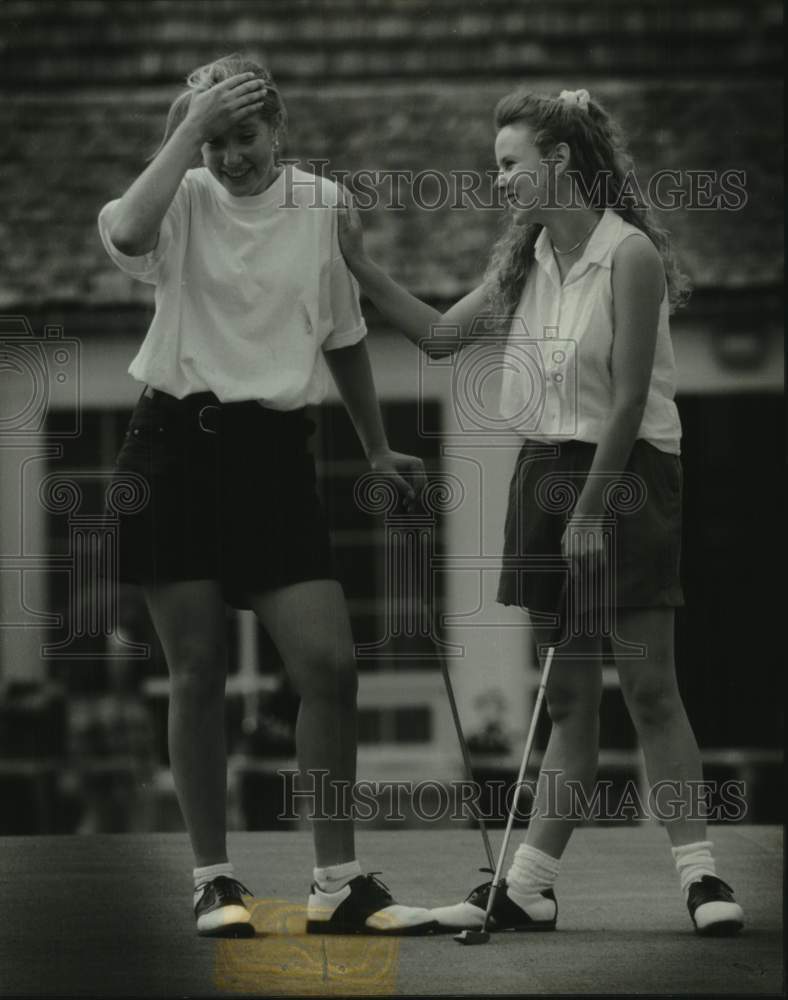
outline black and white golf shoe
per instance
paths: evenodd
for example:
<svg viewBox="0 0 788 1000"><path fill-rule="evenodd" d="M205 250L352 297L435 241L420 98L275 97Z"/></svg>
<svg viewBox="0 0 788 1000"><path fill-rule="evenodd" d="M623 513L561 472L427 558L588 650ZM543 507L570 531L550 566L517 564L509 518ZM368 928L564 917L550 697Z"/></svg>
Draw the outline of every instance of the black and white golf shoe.
<svg viewBox="0 0 788 1000"><path fill-rule="evenodd" d="M252 896L251 892L237 880L226 876L218 876L205 884L194 908L198 934L202 936L238 938L253 937L255 933L251 920L251 914L243 902L242 895Z"/></svg>
<svg viewBox="0 0 788 1000"><path fill-rule="evenodd" d="M744 923L744 917L742 909L735 901L731 887L715 876L704 875L701 880L690 884L687 901L687 906L697 933L706 936L730 936L740 931Z"/></svg>
<svg viewBox="0 0 788 1000"><path fill-rule="evenodd" d="M487 926L488 931L554 931L557 923L557 900L552 889L541 891L540 898L524 910L508 896L505 877L499 884ZM430 910L432 918L438 922L440 930L449 931L465 929L478 930L483 924L492 884L492 880L475 887L463 903L437 908Z"/></svg>
<svg viewBox="0 0 788 1000"><path fill-rule="evenodd" d="M307 910L307 933L314 934L413 935L429 934L436 929L435 921L427 908L401 905L394 901L387 887L375 877L376 873L357 876L336 892L325 892L316 883L312 884Z"/></svg>

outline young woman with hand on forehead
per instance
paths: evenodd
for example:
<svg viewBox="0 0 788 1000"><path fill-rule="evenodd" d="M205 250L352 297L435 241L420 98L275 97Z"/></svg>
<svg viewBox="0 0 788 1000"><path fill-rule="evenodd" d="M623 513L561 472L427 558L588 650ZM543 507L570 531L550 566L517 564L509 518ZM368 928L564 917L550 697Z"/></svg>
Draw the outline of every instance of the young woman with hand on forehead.
<svg viewBox="0 0 788 1000"><path fill-rule="evenodd" d="M337 240L336 185L279 162L278 151L286 124L285 106L270 73L244 57L231 55L194 71L170 110L164 140L149 165L122 196L101 209L98 228L109 255L124 272L155 286L155 317L128 372L144 385L116 464L117 472L141 476L150 498L140 511L122 517L119 532L119 580L140 583L167 660L171 680L168 737L174 783L195 856L194 900L197 931L204 935L249 936L253 931L244 895L226 851L225 604L253 610L275 643L301 700L295 736L299 766L315 796L313 826L316 865L308 905L309 932L419 934L435 927L428 910L397 904L381 881L363 873L355 855L353 820L323 788L318 771L328 771L326 785L355 780L357 676L347 606L332 564L326 516L317 497L305 407L323 399L329 367L373 468L392 477L407 507L415 496L411 478L424 474L422 460L390 450L382 422L364 340L366 333L356 287L342 257Z"/></svg>
<svg viewBox="0 0 788 1000"><path fill-rule="evenodd" d="M545 694L552 724L528 831L492 904L490 929L550 930L556 927L557 905L554 888L563 854L577 820L573 785L591 801L597 767L602 679L601 616L615 622L614 650L621 688L643 749L650 785L670 782L675 808L663 819L692 921L700 934L729 934L742 927L743 915L728 886L717 877L703 817L698 815L692 788L702 777L700 753L678 691L674 662L674 609L684 603L679 574L681 526L680 419L674 402L675 369L669 331L669 310L681 301L686 285L671 255L667 235L655 225L648 210L625 201L630 162L620 130L604 108L583 90L544 98L519 89L500 100L495 115L499 186L511 213L510 225L494 249L482 284L442 315L394 283L365 253L359 215L349 202L341 211L340 242L348 265L379 311L424 351L437 354L458 351L488 325L473 322L485 316L499 322L506 339L500 409L524 439L511 481L504 533L504 556L497 601L533 612L559 612L563 632ZM543 406L534 408L534 388L518 362L517 347L522 337L542 339L552 329L567 349L544 351ZM474 889L464 902L431 911L443 928L480 928L492 886L488 882ZM638 501L612 507L623 472ZM571 601L559 601L567 568L576 581L597 580L595 587L570 586ZM553 630L531 623L539 652L555 641ZM545 486L574 497L566 511L545 499ZM605 536L614 515L614 555L606 556ZM626 658L634 643L644 648L643 659ZM550 572L535 568L534 559L554 565ZM439 322L442 332L430 342L431 328ZM453 339L444 332L447 325L460 331Z"/></svg>

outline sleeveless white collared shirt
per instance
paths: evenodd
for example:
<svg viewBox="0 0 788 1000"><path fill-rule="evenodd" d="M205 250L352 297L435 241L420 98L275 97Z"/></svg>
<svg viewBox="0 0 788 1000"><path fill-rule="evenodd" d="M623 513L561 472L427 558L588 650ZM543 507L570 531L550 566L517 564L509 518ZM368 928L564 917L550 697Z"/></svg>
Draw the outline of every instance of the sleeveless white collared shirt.
<svg viewBox="0 0 788 1000"><path fill-rule="evenodd" d="M598 444L613 405L611 362L614 332L613 326L612 265L614 252L623 240L633 235L649 239L640 229L626 222L612 210L607 208L592 234L581 258L573 264L562 285L547 228L543 229L535 243L535 258L511 326L504 356L500 411L507 423L527 438L558 440L574 439ZM654 362L646 405L637 435L664 452L680 454L681 424L675 401L675 362L670 335L667 286L660 306Z"/></svg>

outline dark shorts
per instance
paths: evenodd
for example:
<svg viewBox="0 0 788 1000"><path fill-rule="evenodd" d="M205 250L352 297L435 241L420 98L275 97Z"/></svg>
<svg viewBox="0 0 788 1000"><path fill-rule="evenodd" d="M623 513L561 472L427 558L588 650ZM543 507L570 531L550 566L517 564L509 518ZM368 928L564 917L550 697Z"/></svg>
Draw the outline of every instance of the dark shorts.
<svg viewBox="0 0 788 1000"><path fill-rule="evenodd" d="M264 408L255 401L223 404L210 392L191 395L179 400L160 391L143 392L133 412L114 469L117 579L121 582L148 584L195 579L212 579L221 583L226 601L237 608L250 608L247 595L311 579L334 579L327 519L316 491L315 463L307 445L314 426L302 410L282 412Z"/></svg>
<svg viewBox="0 0 788 1000"><path fill-rule="evenodd" d="M600 606L631 607L678 607L684 604L680 575L682 487L681 457L661 451L644 440L636 440L625 473L610 493L611 523L606 527L612 556L604 585L587 587L584 609ZM557 444L526 440L519 454L510 485L505 528L503 565L497 596L498 603L544 612L556 611L567 564L561 557L561 538L592 462L597 445L574 440Z"/></svg>

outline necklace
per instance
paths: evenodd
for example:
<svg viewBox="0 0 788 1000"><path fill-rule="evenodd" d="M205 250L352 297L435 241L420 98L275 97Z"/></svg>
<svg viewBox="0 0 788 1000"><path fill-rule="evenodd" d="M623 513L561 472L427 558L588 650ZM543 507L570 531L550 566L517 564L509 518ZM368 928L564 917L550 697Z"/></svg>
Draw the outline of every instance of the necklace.
<svg viewBox="0 0 788 1000"><path fill-rule="evenodd" d="M599 221L600 220L595 220L594 222L581 239L573 246L565 250L561 250L553 244L552 247L555 252L562 255L568 255L580 247L588 238L591 233L595 228Z"/></svg>

